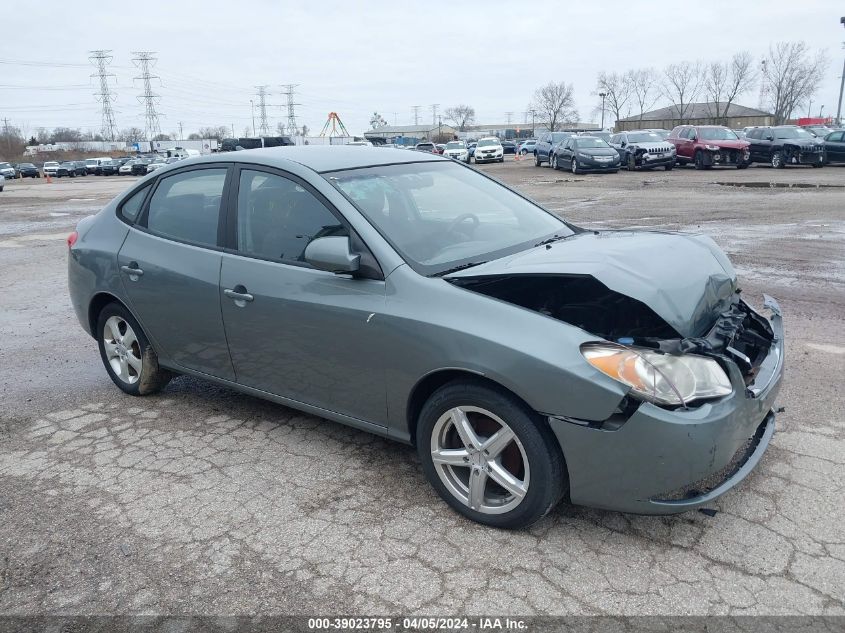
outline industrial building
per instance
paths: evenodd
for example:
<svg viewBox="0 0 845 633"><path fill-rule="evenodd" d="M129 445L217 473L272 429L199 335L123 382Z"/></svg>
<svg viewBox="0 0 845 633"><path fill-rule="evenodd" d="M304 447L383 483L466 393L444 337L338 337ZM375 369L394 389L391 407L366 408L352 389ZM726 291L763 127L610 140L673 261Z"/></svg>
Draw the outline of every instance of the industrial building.
<svg viewBox="0 0 845 633"><path fill-rule="evenodd" d="M664 129L670 130L679 125L724 125L728 127L737 129L745 127L774 125L774 114L737 104L731 104L728 108L727 117L720 117L715 114L724 110L723 105L716 102L689 103L682 117L678 105L673 105L637 115L624 118L616 122L615 131L621 131L645 128Z"/></svg>

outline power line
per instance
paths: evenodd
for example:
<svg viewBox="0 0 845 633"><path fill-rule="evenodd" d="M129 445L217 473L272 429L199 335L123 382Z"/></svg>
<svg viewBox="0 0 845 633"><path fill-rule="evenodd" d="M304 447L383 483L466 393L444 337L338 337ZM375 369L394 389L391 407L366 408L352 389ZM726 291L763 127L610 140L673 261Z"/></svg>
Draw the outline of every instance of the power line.
<svg viewBox="0 0 845 633"><path fill-rule="evenodd" d="M298 103L294 103L294 88L299 84L286 84L281 87L285 88L285 94L287 98L287 111L288 117L287 130L289 135L294 136L298 134L298 129L294 107L302 104Z"/></svg>
<svg viewBox="0 0 845 633"><path fill-rule="evenodd" d="M419 111L421 107L420 105L414 105L412 107L414 114L414 125L417 126L419 125Z"/></svg>
<svg viewBox="0 0 845 633"><path fill-rule="evenodd" d="M141 76L133 78L142 80L143 84L143 92L138 98L139 102L145 103L145 129L146 135L149 141L153 141L161 132L158 118L160 118L156 110L156 103L161 97L152 91L151 82L152 79L159 79L159 76L150 74L150 68L157 60L152 51L134 51L132 61L141 70Z"/></svg>
<svg viewBox="0 0 845 633"><path fill-rule="evenodd" d="M254 86L258 91L257 95L259 99L259 128L260 136L269 136L269 127L266 110L267 85L262 85L260 86Z"/></svg>
<svg viewBox="0 0 845 633"><path fill-rule="evenodd" d="M509 127L511 125L512 119L514 112L512 111L507 111L509 112L505 112L506 118L506 123Z"/></svg>
<svg viewBox="0 0 845 633"><path fill-rule="evenodd" d="M99 78L99 92L93 93L97 99L102 105L102 131L103 137L111 141L115 141L116 131L116 127L112 105L112 101L117 97L113 97L110 90L109 81L109 77L115 77L114 73L108 71L107 66L114 60L110 50L95 50L89 52L89 59L97 68L97 72L90 76Z"/></svg>

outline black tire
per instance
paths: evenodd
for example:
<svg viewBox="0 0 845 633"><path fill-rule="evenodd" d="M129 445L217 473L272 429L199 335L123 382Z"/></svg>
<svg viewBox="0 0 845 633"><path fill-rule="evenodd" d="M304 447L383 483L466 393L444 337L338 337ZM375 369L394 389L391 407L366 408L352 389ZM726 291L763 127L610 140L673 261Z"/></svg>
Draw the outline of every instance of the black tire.
<svg viewBox="0 0 845 633"><path fill-rule="evenodd" d="M777 169L781 169L785 168L785 164L782 153L780 151L776 151L772 153L770 159L770 163L772 167Z"/></svg>
<svg viewBox="0 0 845 633"><path fill-rule="evenodd" d="M749 167L750 163L743 163L745 162L737 164L737 169L745 169Z"/></svg>
<svg viewBox="0 0 845 633"><path fill-rule="evenodd" d="M559 165L557 160L557 156L553 154L550 154L549 159L549 163L551 168L555 170L559 170Z"/></svg>
<svg viewBox="0 0 845 633"><path fill-rule="evenodd" d="M675 164L668 164L664 166L665 171L670 171L673 169L674 165Z"/></svg>
<svg viewBox="0 0 845 633"><path fill-rule="evenodd" d="M114 302L105 306L98 316L95 333L102 361L107 372L116 386L129 395L142 396L158 392L166 386L173 376L171 372L159 366L157 355L145 335L139 324L127 309L119 303ZM137 346L133 343L129 352L141 359L141 370L134 382L127 382L118 375L108 360L105 345L104 335L107 321L112 317L117 317L130 325L135 335Z"/></svg>
<svg viewBox="0 0 845 633"><path fill-rule="evenodd" d="M523 528L535 523L559 503L568 490L568 478L563 456L556 438L542 418L508 392L475 380L470 379L451 382L437 390L427 401L421 410L416 436L418 452L426 476L437 492L451 507L471 520L494 527L509 529ZM522 445L530 468L530 481L525 497L512 509L499 515L472 510L448 489L439 476L431 455L432 434L439 418L453 407L472 406L485 409L506 422Z"/></svg>
<svg viewBox="0 0 845 633"><path fill-rule="evenodd" d="M705 168L703 157L703 153L699 150L697 150L694 155L694 163L695 169L700 170L706 169Z"/></svg>
<svg viewBox="0 0 845 633"><path fill-rule="evenodd" d="M539 167L541 166L541 162L539 158L539 154L535 151L534 153L535 163L535 167Z"/></svg>
<svg viewBox="0 0 845 633"><path fill-rule="evenodd" d="M820 168L824 167L824 163L817 163L815 162L810 165L814 168Z"/></svg>
<svg viewBox="0 0 845 633"><path fill-rule="evenodd" d="M499 163L504 163L504 157L503 157L499 159L498 160Z"/></svg>
<svg viewBox="0 0 845 633"><path fill-rule="evenodd" d="M636 171L636 160L633 154L629 153L628 152L626 162L626 167L628 171Z"/></svg>

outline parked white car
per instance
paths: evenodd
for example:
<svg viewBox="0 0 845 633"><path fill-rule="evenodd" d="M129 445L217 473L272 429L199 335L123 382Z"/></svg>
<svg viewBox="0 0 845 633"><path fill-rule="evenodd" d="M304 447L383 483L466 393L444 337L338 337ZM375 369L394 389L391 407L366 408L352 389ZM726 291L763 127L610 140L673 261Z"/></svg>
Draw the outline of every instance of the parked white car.
<svg viewBox="0 0 845 633"><path fill-rule="evenodd" d="M495 137L485 137L480 139L477 143L474 154L474 159L477 164L484 162L504 162L504 151L499 139Z"/></svg>
<svg viewBox="0 0 845 633"><path fill-rule="evenodd" d="M119 175L132 175L132 167L136 161L130 160L121 165L119 169Z"/></svg>
<svg viewBox="0 0 845 633"><path fill-rule="evenodd" d="M147 173L150 173L168 164L162 159L157 159L147 165Z"/></svg>
<svg viewBox="0 0 845 633"><path fill-rule="evenodd" d="M461 141L451 141L446 144L443 154L446 157L461 161L467 163L470 161L468 149L465 142Z"/></svg>
<svg viewBox="0 0 845 633"><path fill-rule="evenodd" d="M59 163L54 161L48 161L43 164L43 171L46 177L48 175L52 177L56 175L59 168Z"/></svg>

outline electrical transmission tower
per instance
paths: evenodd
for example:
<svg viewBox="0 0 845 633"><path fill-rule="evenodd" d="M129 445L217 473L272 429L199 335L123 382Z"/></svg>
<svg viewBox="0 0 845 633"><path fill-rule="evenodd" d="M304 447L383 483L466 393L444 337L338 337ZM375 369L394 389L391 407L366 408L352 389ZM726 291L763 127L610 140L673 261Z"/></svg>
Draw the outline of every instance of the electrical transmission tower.
<svg viewBox="0 0 845 633"><path fill-rule="evenodd" d="M269 136L269 126L266 109L267 104L265 99L268 95L267 91L268 85L254 86L258 90L257 95L259 99L259 136Z"/></svg>
<svg viewBox="0 0 845 633"><path fill-rule="evenodd" d="M438 123L438 116L437 111L440 104L431 104L432 114L432 126L436 126Z"/></svg>
<svg viewBox="0 0 845 633"><path fill-rule="evenodd" d="M151 74L151 68L156 62L155 53L151 51L133 51L133 63L139 68L141 75L133 79L141 80L143 85L143 92L137 99L145 105L145 135L149 141L153 141L161 132L159 122L159 115L156 110L156 105L161 96L152 91L152 80L160 78L156 75Z"/></svg>
<svg viewBox="0 0 845 633"><path fill-rule="evenodd" d="M414 123L415 125L419 125L419 111L421 107L421 106L417 105L413 105L412 108L414 112Z"/></svg>
<svg viewBox="0 0 845 633"><path fill-rule="evenodd" d="M97 68L97 72L90 76L99 78L99 91L93 94L102 105L102 133L104 138L114 142L116 131L116 127L112 105L112 101L116 99L111 93L109 85L109 78L116 76L112 73L108 72L107 66L112 62L113 58L110 50L95 50L89 52L89 59Z"/></svg>
<svg viewBox="0 0 845 633"><path fill-rule="evenodd" d="M511 125L514 112L513 111L509 111L505 113L506 117L506 123L509 127Z"/></svg>
<svg viewBox="0 0 845 633"><path fill-rule="evenodd" d="M294 136L298 134L298 129L294 107L302 104L294 103L294 88L299 84L287 84L282 86L285 90L283 91L287 98L287 113L288 117L287 130L290 135Z"/></svg>

